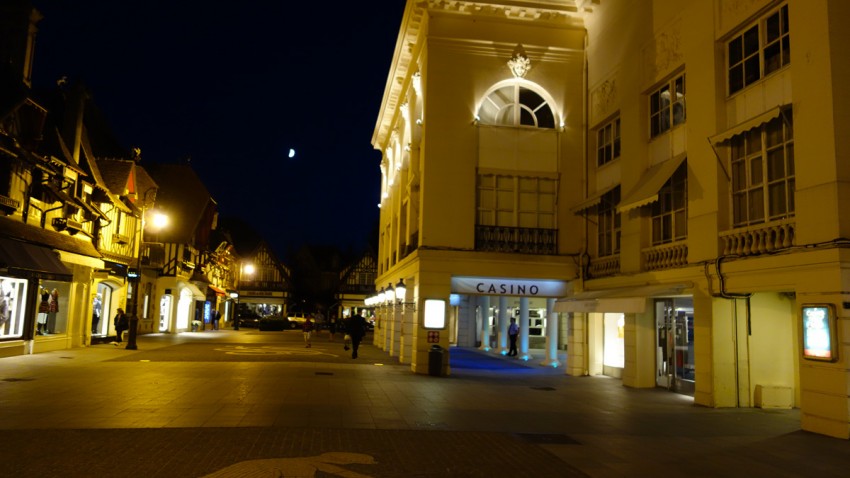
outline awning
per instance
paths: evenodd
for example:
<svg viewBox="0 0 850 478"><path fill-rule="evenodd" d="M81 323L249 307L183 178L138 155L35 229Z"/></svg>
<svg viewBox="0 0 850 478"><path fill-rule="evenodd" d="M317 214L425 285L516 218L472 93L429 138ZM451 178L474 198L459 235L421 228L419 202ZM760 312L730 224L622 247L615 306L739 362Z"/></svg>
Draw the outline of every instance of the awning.
<svg viewBox="0 0 850 478"><path fill-rule="evenodd" d="M599 204L603 195L611 191L619 185L614 185L598 191L592 194L589 198L570 208L570 211L574 214L579 214L586 210Z"/></svg>
<svg viewBox="0 0 850 478"><path fill-rule="evenodd" d="M205 300L206 296L198 287L190 282L182 281L178 281L177 283L180 288L185 288L191 291L193 296L197 300Z"/></svg>
<svg viewBox="0 0 850 478"><path fill-rule="evenodd" d="M635 188L632 189L621 201L617 208L618 212L622 213L635 208L649 204L658 200L658 192L661 188L670 178L682 163L686 159L687 155L683 153L675 157L654 165L644 172Z"/></svg>
<svg viewBox="0 0 850 478"><path fill-rule="evenodd" d="M225 290L210 284L210 285L207 286L214 292L216 296L220 297L224 297L227 295Z"/></svg>
<svg viewBox="0 0 850 478"><path fill-rule="evenodd" d="M72 273L61 261L56 253L48 248L28 243L0 237L0 270L12 274L18 274L24 277L63 281L72 281L73 277Z"/></svg>
<svg viewBox="0 0 850 478"><path fill-rule="evenodd" d="M647 298L656 297L668 297L679 296L683 294L683 290L693 288L693 283L681 283L683 284L657 285L580 292L555 302L554 312L576 312L589 313L596 312L601 313L605 312L616 313L641 313L645 311Z"/></svg>
<svg viewBox="0 0 850 478"><path fill-rule="evenodd" d="M760 126L778 117L781 113L781 107L777 106L755 117L738 124L720 134L710 137L709 140L712 144L717 144L728 140L737 135L749 130Z"/></svg>

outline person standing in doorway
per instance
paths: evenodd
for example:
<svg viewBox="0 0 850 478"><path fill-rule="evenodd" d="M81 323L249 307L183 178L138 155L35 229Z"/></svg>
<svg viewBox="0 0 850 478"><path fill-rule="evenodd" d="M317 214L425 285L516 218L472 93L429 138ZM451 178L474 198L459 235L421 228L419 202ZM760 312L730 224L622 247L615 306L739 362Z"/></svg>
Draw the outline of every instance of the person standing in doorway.
<svg viewBox="0 0 850 478"><path fill-rule="evenodd" d="M220 311L216 309L216 310L213 311L212 318L213 326L213 330L219 330L221 315Z"/></svg>
<svg viewBox="0 0 850 478"><path fill-rule="evenodd" d="M508 334L509 338L510 346L507 356L517 356L517 340L519 332L519 327L517 323L515 318L510 318L510 324L508 328Z"/></svg>
<svg viewBox="0 0 850 478"><path fill-rule="evenodd" d="M358 356L358 349L361 341L365 334L367 326L366 321L360 314L358 311L353 316L348 319L347 324L347 332L351 339L352 359L356 359Z"/></svg>
<svg viewBox="0 0 850 478"><path fill-rule="evenodd" d="M123 309L119 308L118 307L116 315L114 318L114 328L115 328L117 337L114 343L116 345L122 342L122 336L124 331L128 329L129 325L128 319Z"/></svg>

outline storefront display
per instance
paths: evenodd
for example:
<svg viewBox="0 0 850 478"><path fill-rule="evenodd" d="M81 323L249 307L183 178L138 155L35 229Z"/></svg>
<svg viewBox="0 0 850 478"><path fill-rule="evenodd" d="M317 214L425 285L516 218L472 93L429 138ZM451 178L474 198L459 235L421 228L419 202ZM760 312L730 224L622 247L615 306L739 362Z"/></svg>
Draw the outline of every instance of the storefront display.
<svg viewBox="0 0 850 478"><path fill-rule="evenodd" d="M70 287L70 283L48 280L40 280L37 298L36 335L45 335L62 334L67 332L68 311L67 304Z"/></svg>
<svg viewBox="0 0 850 478"><path fill-rule="evenodd" d="M9 338L20 338L23 332L25 315L25 301L27 290L27 280L0 276L0 339Z"/></svg>

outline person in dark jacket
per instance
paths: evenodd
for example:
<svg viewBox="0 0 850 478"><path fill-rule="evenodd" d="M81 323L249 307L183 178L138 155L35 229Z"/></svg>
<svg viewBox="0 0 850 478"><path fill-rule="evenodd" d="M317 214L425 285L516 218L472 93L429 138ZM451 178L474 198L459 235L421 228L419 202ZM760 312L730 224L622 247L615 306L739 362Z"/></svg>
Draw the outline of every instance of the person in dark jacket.
<svg viewBox="0 0 850 478"><path fill-rule="evenodd" d="M116 315L114 318L114 325L117 337L115 344L122 343L122 338L123 332L129 328L129 322L124 310L118 307Z"/></svg>
<svg viewBox="0 0 850 478"><path fill-rule="evenodd" d="M366 332L367 325L365 320L359 313L355 313L347 322L347 334L351 337L352 359L356 359L358 356L358 351L359 345Z"/></svg>

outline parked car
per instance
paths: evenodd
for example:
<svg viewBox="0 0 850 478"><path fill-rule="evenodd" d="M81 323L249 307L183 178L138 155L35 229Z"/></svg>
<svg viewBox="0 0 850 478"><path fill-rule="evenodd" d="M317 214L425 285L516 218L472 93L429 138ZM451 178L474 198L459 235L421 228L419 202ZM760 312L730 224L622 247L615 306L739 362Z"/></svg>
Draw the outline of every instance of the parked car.
<svg viewBox="0 0 850 478"><path fill-rule="evenodd" d="M289 327L292 329L301 329L306 321L307 316L290 316L286 318L289 322ZM315 322L314 325L315 328ZM312 316L311 319L312 321Z"/></svg>
<svg viewBox="0 0 850 478"><path fill-rule="evenodd" d="M258 328L260 319L260 315L255 312L248 310L239 313L239 317L238 318L240 327L253 328Z"/></svg>

